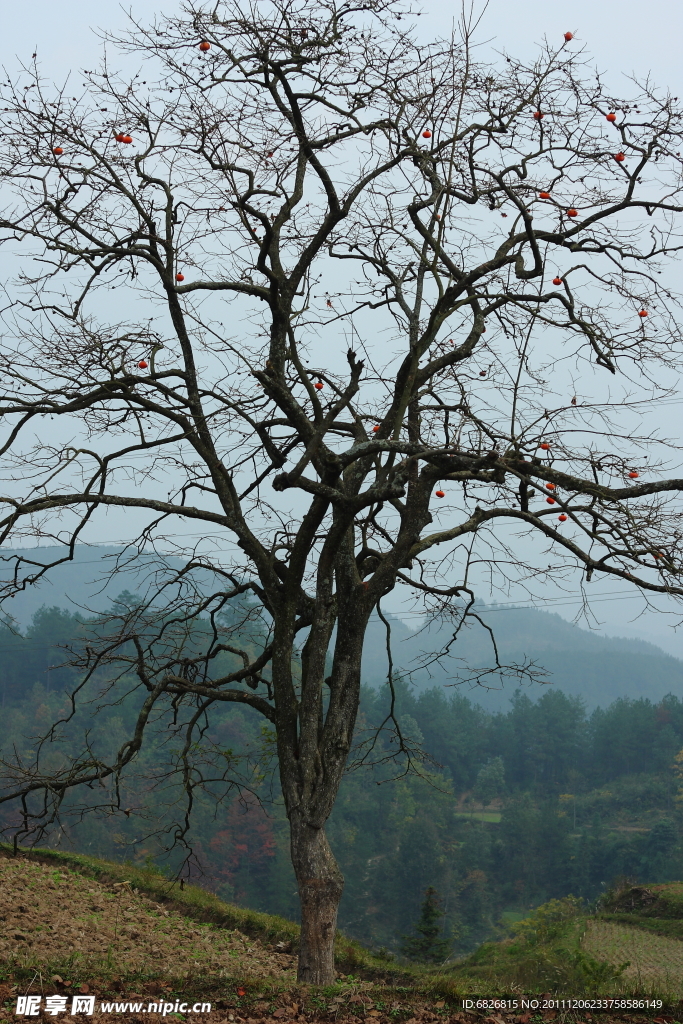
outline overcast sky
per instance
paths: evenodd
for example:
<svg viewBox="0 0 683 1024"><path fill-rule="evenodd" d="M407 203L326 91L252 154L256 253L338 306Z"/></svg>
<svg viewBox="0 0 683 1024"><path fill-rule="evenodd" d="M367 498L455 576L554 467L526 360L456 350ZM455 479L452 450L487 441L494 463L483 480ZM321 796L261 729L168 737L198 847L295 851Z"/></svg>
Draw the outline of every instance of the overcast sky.
<svg viewBox="0 0 683 1024"><path fill-rule="evenodd" d="M683 70L680 57L680 44L683 10L674 0L654 0L637 4L630 0L574 0L572 4L538 2L534 0L491 0L481 22L480 40L499 50L505 49L518 55L532 55L534 47L544 36L557 41L567 29L576 33L575 45L585 47L616 88L621 76L635 73L639 76L651 74L657 82L683 92ZM178 0L168 0L163 5L156 0L135 0L134 4L94 3L90 0L31 0L29 5L20 3L6 4L3 10L3 31L0 43L3 64L10 70L18 58L28 59L37 47L46 72L60 79L72 68L87 67L92 63L93 48L99 45L92 31L98 27L116 30L126 24L126 10L131 9L136 17L144 20L160 10L170 14L180 8ZM459 9L458 3L428 0L422 7L421 32L446 35Z"/></svg>
<svg viewBox="0 0 683 1024"><path fill-rule="evenodd" d="M482 18L479 34L483 58L504 50L521 57L533 57L534 49L544 36L556 44L566 30L576 33L572 46L579 48L606 74L609 87L616 92L630 92L627 76L647 77L683 96L683 70L680 57L682 9L670 0L651 0L646 4L636 4L631 0L575 0L573 4L541 3L536 0L491 0ZM115 30L125 27L128 8L138 20L146 20L162 9L158 0L136 0L132 5L98 4L88 0L31 0L30 4L7 4L3 11L3 32L0 38L0 60L10 76L20 62L28 62L36 49L44 74L61 83L72 68L91 67L101 44L95 33L97 28ZM683 657L683 637L665 642L666 627L660 617L649 615L634 623L628 622L641 606L637 602L619 597L613 601L599 599L594 606L608 633L642 635L659 642L678 655ZM422 38L450 33L452 19L459 13L457 3L427 0L419 24ZM168 0L163 7L164 14L174 13L181 5L175 0ZM571 618L573 609L569 604L556 607L559 613ZM679 409L674 410L668 428L681 417ZM608 592L608 586L601 584L600 592Z"/></svg>

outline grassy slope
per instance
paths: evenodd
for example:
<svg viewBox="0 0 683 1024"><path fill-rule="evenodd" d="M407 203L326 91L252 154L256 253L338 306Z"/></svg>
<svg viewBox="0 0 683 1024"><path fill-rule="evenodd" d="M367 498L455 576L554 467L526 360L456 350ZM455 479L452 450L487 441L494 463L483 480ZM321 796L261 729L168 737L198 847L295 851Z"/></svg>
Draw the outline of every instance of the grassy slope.
<svg viewBox="0 0 683 1024"><path fill-rule="evenodd" d="M638 908L637 914L646 918L683 919L683 882L673 882L665 884L649 885L644 888L656 898L653 902Z"/></svg>
<svg viewBox="0 0 683 1024"><path fill-rule="evenodd" d="M74 871L103 883L128 882L142 893L150 896L168 908L200 922L208 923L223 929L237 929L243 934L266 943L283 945L292 951L297 948L300 928L298 924L283 918L226 903L213 894L197 886L180 884L153 869L147 869L127 863L118 864L85 855L42 848L20 850L21 856ZM373 955L358 943L338 932L336 939L336 960L339 970L361 975L370 980L390 974L394 983L418 983L421 972L419 967L393 965L385 959ZM0 856L11 857L13 853L11 846L0 844Z"/></svg>
<svg viewBox="0 0 683 1024"><path fill-rule="evenodd" d="M672 882L642 886L625 885L608 893L603 900L599 918L605 921L643 930L656 935L683 940L683 882Z"/></svg>
<svg viewBox="0 0 683 1024"><path fill-rule="evenodd" d="M399 965L373 955L359 944L337 933L337 966L342 973L365 981L369 986L434 998L456 998L461 995L482 992L503 992L523 977L530 989L546 992L557 969L546 970L547 962L556 962L552 953L549 961L544 951L538 964L538 949L529 956L513 944L491 943L477 951L475 955L447 968L416 965ZM107 884L126 882L159 903L186 916L222 928L237 929L244 934L271 944L284 943L287 948L296 949L300 926L284 919L227 904L199 887L187 885L183 888L156 871L125 864L118 864L83 855L45 849L21 850L22 856L81 874ZM137 976L125 977L119 966L113 972L125 985L138 987L141 979ZM12 857L11 848L0 846L0 855ZM254 982L253 987L263 991L264 985ZM264 987L272 990L275 983L271 982Z"/></svg>
<svg viewBox="0 0 683 1024"><path fill-rule="evenodd" d="M96 989L113 987L123 979L139 991L140 986L170 984L211 992L251 982L280 986L294 983L296 975L296 956L233 929L197 921L162 904L153 896L143 894L129 882L102 881L55 863L42 863L34 859L1 857L0 862L0 960L2 974L24 984L37 975L53 979L67 991L84 984Z"/></svg>
<svg viewBox="0 0 683 1024"><path fill-rule="evenodd" d="M454 964L442 966L399 965L372 954L354 941L337 933L337 964L340 971L340 984L324 991L330 1000L352 982L384 1000L393 993L401 998L456 999L470 994L501 995L514 992L589 995L612 994L618 989L622 995L659 994L668 1001L674 996L668 985L661 985L659 978L630 977L619 970L620 965L605 958L600 950L584 942L587 930L608 917L603 913L596 922L578 908L563 916L561 922L549 928L543 918L544 908L540 908L527 921L519 923L516 937L483 944L475 953ZM103 883L129 882L136 889L184 916L222 928L235 929L264 943L297 948L299 925L281 918L230 905L196 886L180 886L154 870L99 860L88 856L44 849L20 852L23 857L74 871ZM635 915L617 915L628 918L628 929L613 920L614 948L618 952L637 924ZM250 984L249 998L263 998L266 988L271 994L279 988L276 978L267 982ZM122 977L119 969L119 979L124 988L137 984L139 979ZM668 906L672 912L678 893L666 893ZM0 845L0 855L12 856L11 848ZM647 961L647 940L644 934L643 957ZM561 906L567 901L553 901L545 907ZM670 926L683 924L670 918Z"/></svg>
<svg viewBox="0 0 683 1024"><path fill-rule="evenodd" d="M209 892L193 885L180 886L156 870L143 868L126 863L121 864L102 860L85 855L42 848L29 850L21 849L21 856L47 863L66 867L102 882L112 881L117 882L128 881L142 892L152 896L194 919L233 929L238 929L245 934L270 942L297 943L300 926L283 918L242 908L225 903ZM0 855L12 857L12 847L0 843Z"/></svg>
<svg viewBox="0 0 683 1024"><path fill-rule="evenodd" d="M623 925L627 927L637 928L655 935L683 940L683 920L660 918L653 918L630 914L608 913L601 913L598 918L604 921Z"/></svg>

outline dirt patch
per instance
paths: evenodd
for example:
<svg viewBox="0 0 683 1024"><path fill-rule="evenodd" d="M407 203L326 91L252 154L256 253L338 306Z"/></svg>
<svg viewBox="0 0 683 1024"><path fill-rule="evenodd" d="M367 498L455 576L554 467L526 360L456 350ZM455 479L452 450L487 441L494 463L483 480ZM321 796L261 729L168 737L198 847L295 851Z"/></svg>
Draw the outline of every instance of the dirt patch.
<svg viewBox="0 0 683 1024"><path fill-rule="evenodd" d="M642 911L646 909L650 910L658 900L658 895L649 888L640 886L630 886L621 891L612 901L609 908L618 911L625 912Z"/></svg>
<svg viewBox="0 0 683 1024"><path fill-rule="evenodd" d="M194 922L173 910L169 910L125 883L103 884L79 874L21 858L14 860L0 858L0 960L8 969L29 968L43 971L57 964L72 965L81 975L114 968L126 974L163 974L177 978L205 973L229 978L274 976L295 979L295 956L269 948L235 930Z"/></svg>

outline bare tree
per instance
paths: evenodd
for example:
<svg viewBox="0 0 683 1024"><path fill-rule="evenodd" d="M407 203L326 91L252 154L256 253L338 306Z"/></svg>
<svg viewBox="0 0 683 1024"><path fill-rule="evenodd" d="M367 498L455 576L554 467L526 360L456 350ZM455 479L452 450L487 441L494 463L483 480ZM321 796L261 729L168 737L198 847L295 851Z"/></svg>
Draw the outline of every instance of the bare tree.
<svg viewBox="0 0 683 1024"><path fill-rule="evenodd" d="M665 477L680 449L642 422L644 409L671 393L657 377L678 365L677 299L660 274L680 248L682 121L676 100L645 83L628 102L610 95L568 34L528 65L508 57L492 67L474 61L467 18L458 38L421 43L396 0L223 0L131 31L113 50L140 65L127 79L107 61L55 92L32 63L3 87L2 166L4 247L22 269L6 296L1 360L6 546L39 534L64 547L58 564L110 506L128 512L138 537L129 552L185 552L182 568L161 572L144 603L121 607L83 652L83 683L72 696L70 717L93 674L106 669L108 692L135 680L141 703L134 733L110 762L88 749L56 769L42 762L7 761L4 801L19 808L18 836L47 827L76 786L113 783L133 764L152 721L166 714L186 738L177 762L190 797L200 771L191 759L212 709L227 701L250 706L273 728L301 906L300 979L325 984L334 978L334 936L343 880L324 833L354 738L364 638L371 613L401 584L453 619L453 637L471 614L477 586L614 577L643 592L681 597L681 480ZM37 582L50 569L5 550L12 569L5 596ZM228 557L214 559L174 532L181 525L230 544Z"/></svg>

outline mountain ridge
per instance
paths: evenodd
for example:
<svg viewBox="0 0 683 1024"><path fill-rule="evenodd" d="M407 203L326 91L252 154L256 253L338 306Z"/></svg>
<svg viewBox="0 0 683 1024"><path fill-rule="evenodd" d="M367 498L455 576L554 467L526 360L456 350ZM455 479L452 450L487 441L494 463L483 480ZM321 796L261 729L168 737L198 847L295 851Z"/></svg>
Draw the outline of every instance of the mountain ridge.
<svg viewBox="0 0 683 1024"><path fill-rule="evenodd" d="M556 612L507 606L477 604L477 613L493 630L501 661L507 665L534 662L545 683L584 700L589 710L619 698L660 700L669 692L683 698L683 661L648 641L635 637L612 637L594 633L562 618ZM461 630L450 654L430 665L421 664L449 641L448 625L433 623L412 631L396 614L386 613L392 632L392 655L396 672L408 678L420 690L435 685L457 685L473 700L492 712L504 709L518 687L510 678L505 683L491 676L494 686L489 690L468 685L466 667L481 669L494 664L492 644L486 631L476 623ZM74 561L54 568L46 579L7 602L4 607L24 629L41 606L58 606L72 611L103 610L122 590L139 591L147 586L150 567L164 559L172 566L177 560L172 556L152 555L131 562L110 580L103 579L108 565L124 548L116 546L95 547L78 545ZM386 628L376 614L370 621L364 649L362 670L363 682L374 687L383 686L387 679ZM4 550L0 578L11 570L7 559L19 553L38 562L48 562L59 549L49 547ZM545 691L545 684L523 684L524 690L533 700Z"/></svg>

